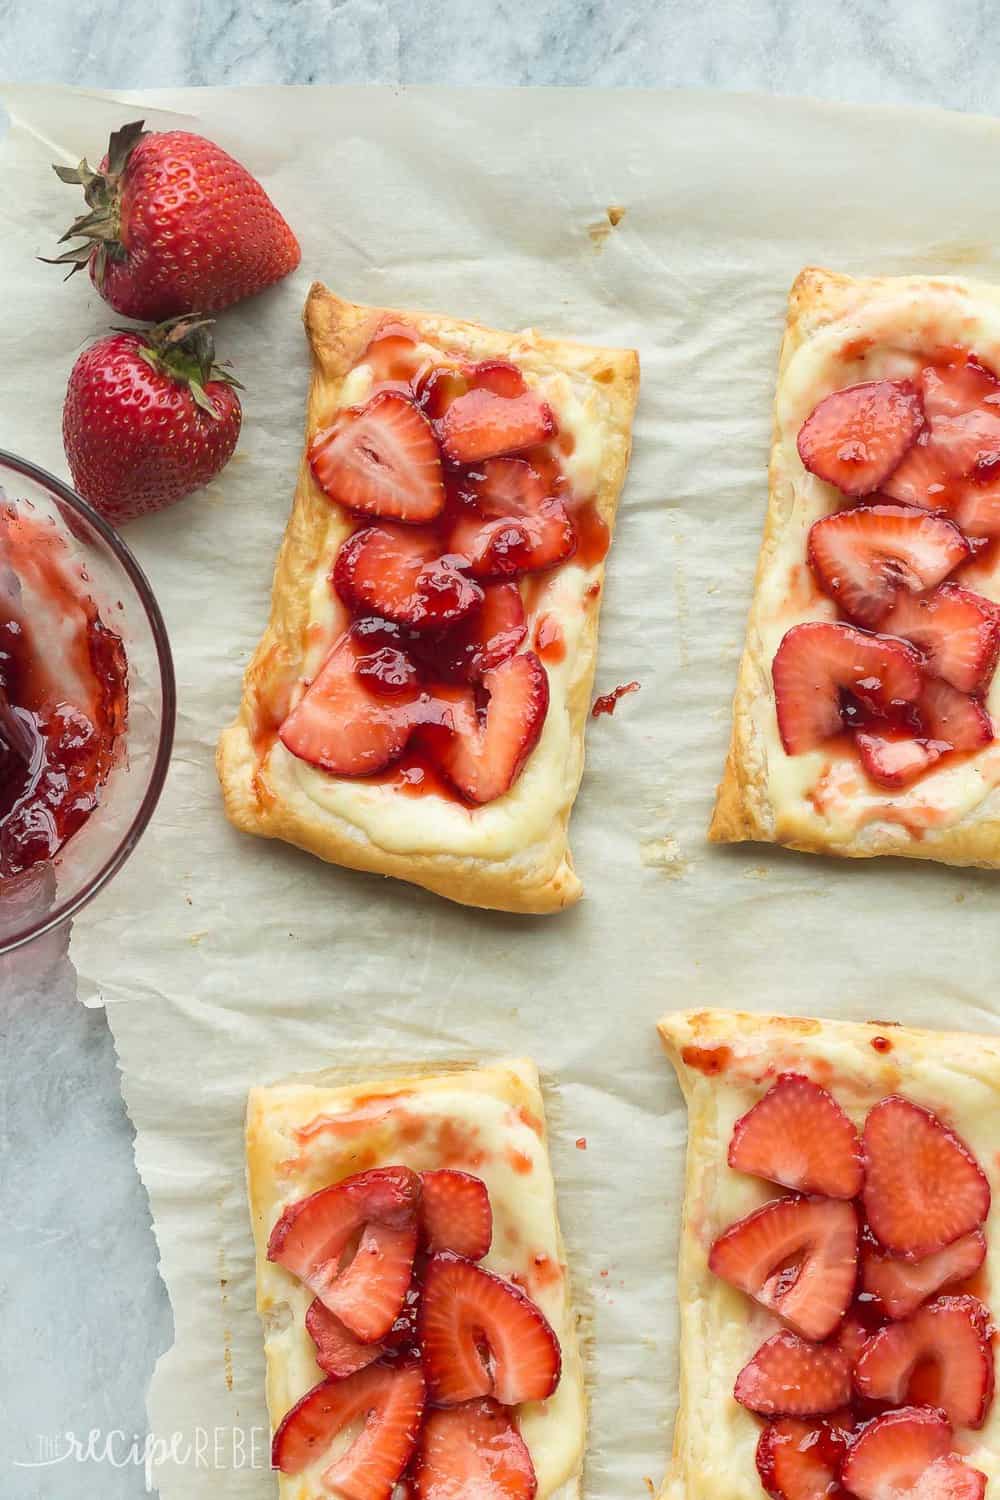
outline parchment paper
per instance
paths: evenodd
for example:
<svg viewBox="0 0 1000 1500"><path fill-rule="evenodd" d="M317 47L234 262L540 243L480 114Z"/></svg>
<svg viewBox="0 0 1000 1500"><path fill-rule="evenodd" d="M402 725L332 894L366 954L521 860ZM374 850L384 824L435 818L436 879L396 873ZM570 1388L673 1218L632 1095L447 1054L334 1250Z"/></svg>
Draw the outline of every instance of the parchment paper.
<svg viewBox="0 0 1000 1500"><path fill-rule="evenodd" d="M252 165L301 235L304 265L290 281L220 319L219 343L247 384L245 428L234 464L206 493L128 532L165 607L177 659L180 707L173 774L151 830L126 871L78 923L72 948L87 1003L108 1002L176 1323L176 1345L157 1371L149 1403L155 1433L263 1425L262 1360L242 1178L241 1116L249 1085L335 1064L376 1076L403 1062L530 1052L545 1070L563 1218L591 1346L592 1428L586 1491L591 1500L639 1497L663 1474L675 1393L673 1285L685 1119L653 1032L667 1007L718 1004L995 1029L996 889L993 876L897 862L837 864L764 848L710 849L703 839L728 733L729 705L764 509L769 411L786 288L804 262L859 272L955 271L1000 276L997 124L960 116L851 109L750 97L587 91L206 90L118 98L13 87L5 95L15 122L0 155L4 439L63 473L58 421L64 378L81 343L112 319L81 278L61 290L54 270L38 265L75 206L45 164L100 153L108 129L142 112L151 125L201 129ZM405 886L325 867L301 853L238 836L224 823L211 760L217 732L236 706L241 670L259 633L298 458L307 368L298 310L314 275L356 300L444 309L462 316L641 348L644 381L633 459L604 605L598 691L637 677L642 689L588 729L588 767L572 830L586 901L558 918L527 920L463 910ZM188 1465L156 1470L163 1500L257 1500L274 1492L267 1472ZM613 230L605 210L626 209Z"/></svg>

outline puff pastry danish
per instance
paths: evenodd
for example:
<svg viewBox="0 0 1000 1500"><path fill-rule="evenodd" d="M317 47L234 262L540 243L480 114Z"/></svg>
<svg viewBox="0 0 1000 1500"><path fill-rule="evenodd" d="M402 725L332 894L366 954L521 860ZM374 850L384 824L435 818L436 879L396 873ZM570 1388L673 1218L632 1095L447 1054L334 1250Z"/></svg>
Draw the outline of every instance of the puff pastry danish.
<svg viewBox="0 0 1000 1500"><path fill-rule="evenodd" d="M760 1500L762 1482L772 1495L839 1493L838 1481L856 1495L905 1494L930 1462L939 1464L920 1495L982 1496L984 1480L1000 1475L1000 1409L993 1400L993 1357L988 1296L997 1274L996 1219L990 1196L998 1181L996 1143L1000 1114L1000 1040L990 1037L927 1031L878 1022L863 1024L713 1010L666 1015L658 1026L688 1108L688 1149L679 1263L680 1395L671 1468L662 1491L663 1500ZM886 1451L898 1437L904 1425L913 1472L893 1488ZM813 1227L790 1253L782 1225L797 1215ZM752 1268L754 1235L764 1227L773 1237ZM962 1334L947 1352L937 1332L945 1320ZM809 1376L800 1386L788 1372L805 1351ZM922 1441L936 1444L919 1464L912 1457ZM928 1364L938 1371L936 1386L922 1385ZM780 1356L781 1387L767 1383Z"/></svg>
<svg viewBox="0 0 1000 1500"><path fill-rule="evenodd" d="M569 855L567 826L583 769L583 739L595 662L604 563L629 456L639 366L635 352L587 347L526 332L511 335L447 317L356 306L315 284L306 303L305 321L314 360L307 416L307 447L274 580L270 622L246 674L238 719L222 734L217 760L228 815L240 829L296 844L331 862L406 879L459 902L526 913L554 912L578 899L582 889Z"/></svg>
<svg viewBox="0 0 1000 1500"><path fill-rule="evenodd" d="M1000 678L995 671L1000 643L1000 581L995 544L1000 524L1000 290L951 277L853 278L813 268L802 271L791 292L776 391L766 524L735 700L731 746L709 833L714 841L766 840L808 851L859 857L887 854L993 868L1000 864Z"/></svg>
<svg viewBox="0 0 1000 1500"><path fill-rule="evenodd" d="M256 1247L258 1308L265 1330L268 1406L276 1432L274 1458L282 1500L327 1500L342 1493L360 1494L358 1468L382 1464L373 1493L389 1495L402 1470L420 1500L464 1493L537 1496L573 1500L579 1495L587 1423L583 1377L546 1139L544 1108L535 1065L524 1059L356 1086L329 1084L324 1077L255 1089L249 1097L247 1124L248 1191ZM475 1480L480 1445L504 1448L507 1479L497 1488ZM367 1412L374 1453L342 1450Z"/></svg>

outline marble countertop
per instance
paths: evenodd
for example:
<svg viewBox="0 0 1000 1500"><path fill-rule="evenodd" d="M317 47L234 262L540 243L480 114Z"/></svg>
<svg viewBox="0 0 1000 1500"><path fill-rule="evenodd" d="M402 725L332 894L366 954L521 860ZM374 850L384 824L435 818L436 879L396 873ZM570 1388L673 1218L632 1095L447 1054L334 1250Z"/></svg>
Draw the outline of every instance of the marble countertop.
<svg viewBox="0 0 1000 1500"><path fill-rule="evenodd" d="M171 0L123 23L121 0L0 0L0 78L119 89L188 84L332 83L671 86L766 90L854 102L896 102L1000 113L1000 46L987 0L832 0L809 6L786 0L722 0L695 6L676 0L252 0ZM7 1429L0 1441L0 1492L12 1500L90 1500L98 1486L103 1500L134 1500L147 1493L141 1468L68 1462L53 1470L35 1465L45 1456L44 1443L62 1433L121 1430L124 1444L144 1429L143 1393L155 1359L171 1340L171 1313L158 1277L148 1210L132 1161L130 1126L121 1103L114 1052L104 1017L76 1004L72 971L64 954L28 951L0 970L3 1143L0 1203L8 1229L0 1273L7 1292L4 1335L9 1357L0 1392Z"/></svg>

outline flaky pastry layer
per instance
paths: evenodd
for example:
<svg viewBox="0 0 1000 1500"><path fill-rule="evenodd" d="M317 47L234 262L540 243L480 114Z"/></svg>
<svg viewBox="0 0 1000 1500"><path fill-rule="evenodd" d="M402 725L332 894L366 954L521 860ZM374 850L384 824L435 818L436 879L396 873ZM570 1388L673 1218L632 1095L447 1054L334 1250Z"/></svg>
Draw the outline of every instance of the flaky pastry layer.
<svg viewBox="0 0 1000 1500"><path fill-rule="evenodd" d="M228 817L242 830L288 841L330 862L408 880L460 903L526 913L553 913L578 900L583 891L567 846L569 818L583 771L584 736L596 659L603 561L590 567L572 559L547 576L527 623L548 611L560 620L569 649L559 666L547 665L551 702L541 738L514 786L496 802L470 810L433 795L414 797L390 786L332 777L296 761L274 736L302 683L319 665L310 656L310 632L338 632L347 617L326 581L336 551L355 523L320 490L303 455L293 506L275 570L270 621L245 675L243 696L236 721L222 734L216 759ZM349 381L382 319L400 319L413 328L434 353L462 359L510 359L542 393L575 438L574 452L566 461L577 501L593 500L599 515L612 530L630 453L632 419L638 392L638 359L633 351L597 348L541 336L531 330L512 335L439 315L360 306L342 301L317 282L308 296L304 318L313 358L305 441L330 424L340 406L365 399Z"/></svg>
<svg viewBox="0 0 1000 1500"><path fill-rule="evenodd" d="M853 857L895 855L962 865L1000 867L1000 748L995 744L958 764L948 759L902 792L883 791L867 781L854 759L825 757L824 752L787 757L778 735L771 664L783 631L808 619L836 619L836 607L813 587L804 555L811 522L843 505L840 493L804 470L795 445L799 427L817 402L833 390L871 379L911 377L940 349L966 348L1000 370L1000 289L951 277L855 278L808 267L792 286L779 362L769 473L769 499L746 638L734 699L731 744L708 835L719 843L755 840L780 843L799 850ZM992 599L1000 599L1000 582L991 561L961 580ZM995 721L1000 723L1000 672L987 701Z"/></svg>
<svg viewBox="0 0 1000 1500"><path fill-rule="evenodd" d="M995 1287L1000 1269L997 1141L1000 1137L1000 1038L922 1030L881 1022L857 1023L711 1010L667 1014L658 1025L662 1042L675 1069L688 1109L688 1144L677 1288L680 1328L680 1388L671 1465L660 1500L760 1500L763 1494L754 1461L761 1423L733 1399L737 1373L781 1321L709 1271L707 1260L712 1241L728 1226L780 1192L778 1188L730 1169L726 1158L733 1125L784 1070L803 1073L828 1089L858 1127L877 1100L896 1092L934 1111L968 1142L990 1182L994 1206L984 1227L988 1244L984 1285ZM983 1430L959 1433L964 1458L994 1481L1000 1473L1000 1403L995 1402Z"/></svg>
<svg viewBox="0 0 1000 1500"><path fill-rule="evenodd" d="M268 1406L273 1426L322 1377L304 1321L313 1296L292 1274L267 1259L267 1244L275 1223L288 1204L354 1173L378 1166L401 1164L418 1171L450 1166L476 1174L487 1184L494 1215L493 1245L482 1265L503 1277L515 1277L546 1315L562 1345L562 1376L549 1401L518 1407L518 1425L532 1455L538 1481L538 1499L578 1500L586 1437L584 1379L547 1143L544 1107L536 1066L527 1059L512 1059L485 1066L355 1085L329 1084L324 1076L254 1089L249 1096L246 1135L249 1203L256 1249L257 1307L264 1325ZM300 1477L278 1475L280 1500L322 1500L327 1494L310 1472Z"/></svg>

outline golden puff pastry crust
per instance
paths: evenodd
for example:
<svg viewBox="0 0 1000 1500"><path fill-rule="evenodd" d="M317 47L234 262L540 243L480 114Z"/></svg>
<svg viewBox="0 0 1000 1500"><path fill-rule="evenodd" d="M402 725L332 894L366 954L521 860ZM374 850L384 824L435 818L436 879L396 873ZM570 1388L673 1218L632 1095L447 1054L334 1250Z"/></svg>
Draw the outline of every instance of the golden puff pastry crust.
<svg viewBox="0 0 1000 1500"><path fill-rule="evenodd" d="M771 663L785 630L807 619L836 619L835 607L812 587L804 556L808 526L843 503L837 491L804 470L796 448L797 431L816 403L831 391L869 379L914 376L935 349L972 349L994 369L1000 369L1000 288L950 277L888 277L856 278L811 266L801 272L791 290L778 370L769 471L769 499L744 650L738 674L730 746L708 836L716 842L767 841L809 852L859 858L890 855L993 868L1000 867L1000 752L996 743L957 766L944 764L901 792L887 792L868 782L852 759L832 760L821 752L791 758L784 753L777 729ZM969 580L969 587L1000 600L1000 581L989 567ZM987 707L1000 723L1000 684L995 676Z"/></svg>
<svg viewBox="0 0 1000 1500"><path fill-rule="evenodd" d="M337 1082L337 1071L254 1089L249 1096L246 1127L248 1194L256 1251L257 1307L264 1326L268 1408L274 1428L294 1403L322 1377L304 1321L313 1295L293 1275L267 1259L267 1245L274 1225L288 1204L361 1170L399 1163L419 1172L446 1166L475 1173L489 1189L494 1218L493 1244L482 1265L501 1276L514 1277L542 1309L561 1342L563 1372L555 1394L546 1402L525 1404L518 1409L518 1425L532 1455L538 1481L538 1500L579 1500L586 1439L587 1417L583 1369L548 1148L544 1105L536 1065L528 1059L507 1059L479 1067L461 1065L361 1084ZM280 1500L326 1500L309 1479L278 1475Z"/></svg>
<svg viewBox="0 0 1000 1500"><path fill-rule="evenodd" d="M410 881L460 903L528 914L558 912L583 894L568 847L568 822L583 770L585 728L595 667L604 564L574 558L561 565L525 603L529 627L544 612L557 615L568 648L563 662L548 666L550 706L541 738L517 781L501 799L471 811L435 795L413 798L390 786L336 778L296 761L274 737L299 685L319 664L309 661L309 635L322 611L334 611L327 628L345 624L326 581L334 554L353 526L350 515L321 492L303 455L291 514L276 566L269 623L246 673L237 719L221 736L216 760L228 817L241 830L288 841L330 862ZM573 451L563 462L577 499L590 501L612 531L630 454L632 420L638 392L638 357L633 351L592 347L541 336L530 329L513 335L440 315L360 306L340 300L318 282L309 292L304 317L313 357L305 440L330 423L339 407L366 398L347 383L384 318L404 320L434 352L446 357L512 360L555 409L562 430L573 434Z"/></svg>
<svg viewBox="0 0 1000 1500"><path fill-rule="evenodd" d="M781 1325L769 1312L709 1272L707 1256L714 1239L728 1226L780 1192L779 1188L730 1170L726 1159L734 1121L762 1097L781 1071L801 1072L829 1090L858 1127L877 1100L897 1092L939 1114L971 1147L990 1182L994 1206L984 1227L988 1244L985 1284L996 1287L1000 1266L997 1141L1000 1130L1000 1037L916 1029L878 1021L859 1023L711 1010L670 1013L659 1022L660 1036L678 1078L688 1110L688 1141L677 1289L680 1326L680 1388L671 1465L660 1500L762 1500L754 1458L761 1424L732 1398L735 1376L764 1340ZM981 1432L963 1434L963 1457L992 1481L1000 1475L1000 1404L995 1403Z"/></svg>

